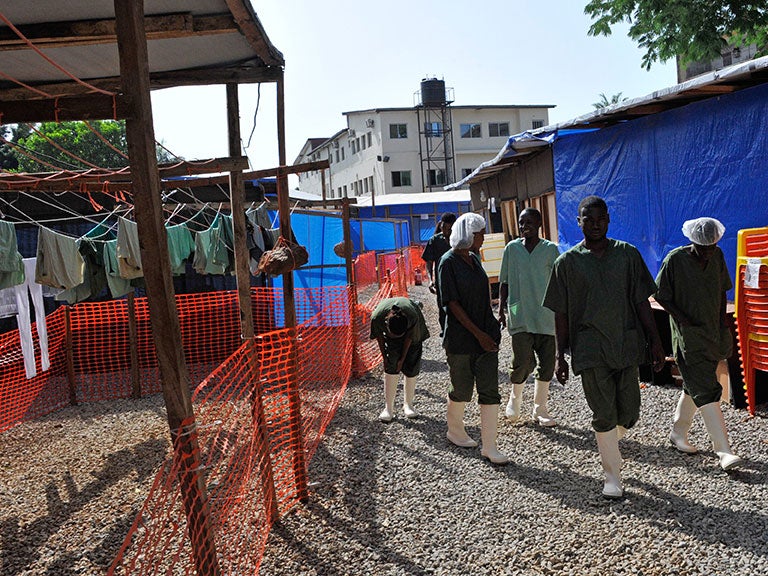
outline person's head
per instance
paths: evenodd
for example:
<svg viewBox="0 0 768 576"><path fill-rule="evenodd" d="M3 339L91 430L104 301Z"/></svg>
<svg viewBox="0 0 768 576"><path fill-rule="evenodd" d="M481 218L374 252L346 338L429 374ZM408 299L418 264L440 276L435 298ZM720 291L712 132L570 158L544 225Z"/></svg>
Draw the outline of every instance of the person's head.
<svg viewBox="0 0 768 576"><path fill-rule="evenodd" d="M579 203L577 220L585 239L589 241L599 241L605 239L607 234L610 219L606 202L602 198L595 196L587 196Z"/></svg>
<svg viewBox="0 0 768 576"><path fill-rule="evenodd" d="M542 222L542 217L540 212L534 208L525 208L520 214L518 220L518 227L521 236L526 239L537 238Z"/></svg>
<svg viewBox="0 0 768 576"><path fill-rule="evenodd" d="M385 318L385 325L389 336L393 338L400 338L404 336L407 330L407 318L402 310L397 305L393 305Z"/></svg>
<svg viewBox="0 0 768 576"><path fill-rule="evenodd" d="M694 252L699 259L705 262L711 258L715 251L718 242L722 237L725 231L724 225L716 219L707 217L702 217L684 222L682 229L683 234L692 242Z"/></svg>
<svg viewBox="0 0 768 576"><path fill-rule="evenodd" d="M486 225L485 219L478 214L470 212L462 215L457 219L452 228L452 232L450 238L450 244L453 249L469 249L474 251L479 250L483 243Z"/></svg>
<svg viewBox="0 0 768 576"><path fill-rule="evenodd" d="M443 213L441 217L440 221L437 226L437 232L441 232L446 239L450 237L453 224L456 222L457 218L455 214L451 213Z"/></svg>

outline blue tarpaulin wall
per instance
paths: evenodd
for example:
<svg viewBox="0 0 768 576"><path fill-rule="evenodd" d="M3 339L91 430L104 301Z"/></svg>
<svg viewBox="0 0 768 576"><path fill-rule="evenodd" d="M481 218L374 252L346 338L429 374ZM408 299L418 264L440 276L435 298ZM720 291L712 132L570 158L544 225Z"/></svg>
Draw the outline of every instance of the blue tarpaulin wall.
<svg viewBox="0 0 768 576"><path fill-rule="evenodd" d="M609 237L629 242L639 249L652 274L656 274L664 257L672 248L689 243L680 230L684 221L701 216L716 217L726 226L726 232L720 244L733 280L736 265L737 233L741 229L768 225L768 117L768 85L762 85L593 132L560 137L555 141L553 151L560 248L563 252L584 239L576 221L578 204L583 197L593 194L606 199L610 216Z"/></svg>

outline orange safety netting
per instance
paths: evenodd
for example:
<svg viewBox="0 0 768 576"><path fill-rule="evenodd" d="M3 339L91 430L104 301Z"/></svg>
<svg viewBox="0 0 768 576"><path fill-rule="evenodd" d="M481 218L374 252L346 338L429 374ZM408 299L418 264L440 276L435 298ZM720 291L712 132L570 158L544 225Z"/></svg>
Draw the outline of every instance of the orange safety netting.
<svg viewBox="0 0 768 576"><path fill-rule="evenodd" d="M415 284L417 271L418 270L421 275L422 280L427 277L426 267L426 263L422 258L423 248L420 246L410 246L404 250L406 271L409 284Z"/></svg>
<svg viewBox="0 0 768 576"><path fill-rule="evenodd" d="M756 370L768 371L768 227L740 230L738 236L737 272L736 276L735 303L736 324L748 410L751 415L755 415L757 398L756 385ZM750 287L746 280L749 264L757 267L755 282Z"/></svg>
<svg viewBox="0 0 768 576"><path fill-rule="evenodd" d="M389 265L388 279L368 302L356 305L350 286L294 290L295 311L300 322L296 328L285 328L285 308L281 289L255 288L251 291L256 338L241 342L237 293L232 291L176 296L183 346L191 381L196 385L192 398L195 416L172 433L173 454L159 470L145 502L110 569L110 574L190 574L218 565L222 574L257 572L271 524L307 496L307 466L337 408L351 374L369 371L382 361L375 341L369 339L370 314L382 298L407 295L405 259L397 255ZM153 344L146 297L100 303L85 303L59 309L47 319L51 368L35 377L25 379L18 330L0 335L0 431L69 404L74 399L83 403L159 392L160 380Z"/></svg>
<svg viewBox="0 0 768 576"><path fill-rule="evenodd" d="M374 284L378 281L376 266L376 256L375 252L365 252L356 257L353 265L355 284L360 288Z"/></svg>

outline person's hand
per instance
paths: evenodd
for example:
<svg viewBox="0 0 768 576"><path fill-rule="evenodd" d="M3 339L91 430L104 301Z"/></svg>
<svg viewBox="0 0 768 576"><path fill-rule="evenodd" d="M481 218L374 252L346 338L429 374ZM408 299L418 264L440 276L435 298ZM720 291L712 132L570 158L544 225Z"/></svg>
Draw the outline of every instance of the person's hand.
<svg viewBox="0 0 768 576"><path fill-rule="evenodd" d="M437 292L437 289L435 284L432 280L432 282L430 282L428 287L430 292L434 294L438 293Z"/></svg>
<svg viewBox="0 0 768 576"><path fill-rule="evenodd" d="M564 357L558 357L556 360L556 370L555 372L556 378L560 384L564 385L567 383L569 376L569 366L567 362Z"/></svg>
<svg viewBox="0 0 768 576"><path fill-rule="evenodd" d="M495 340L486 333L482 332L477 339L484 351L489 352L498 351L499 347Z"/></svg>
<svg viewBox="0 0 768 576"><path fill-rule="evenodd" d="M500 326L503 330L505 328L507 323L506 320L506 315L504 309L500 306L499 310L498 319Z"/></svg>
<svg viewBox="0 0 768 576"><path fill-rule="evenodd" d="M665 364L666 360L666 355L664 351L660 341L656 340L657 341L651 343L651 352L653 367L654 372L660 372L663 368Z"/></svg>

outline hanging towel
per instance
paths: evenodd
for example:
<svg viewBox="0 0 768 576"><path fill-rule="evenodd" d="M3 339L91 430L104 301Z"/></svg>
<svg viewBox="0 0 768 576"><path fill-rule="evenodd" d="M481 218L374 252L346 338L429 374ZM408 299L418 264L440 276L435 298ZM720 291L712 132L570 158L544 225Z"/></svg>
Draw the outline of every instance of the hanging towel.
<svg viewBox="0 0 768 576"><path fill-rule="evenodd" d="M180 275L186 273L185 262L195 249L195 242L192 234L185 224L170 226L166 226L167 240L171 269L173 275Z"/></svg>
<svg viewBox="0 0 768 576"><path fill-rule="evenodd" d="M58 233L41 226L38 233L37 259L34 279L37 283L55 288L64 289L73 288L83 282L85 262L79 251L79 240Z"/></svg>
<svg viewBox="0 0 768 576"><path fill-rule="evenodd" d="M111 294L113 298L119 298L133 291L133 287L130 281L121 277L119 267L117 256L117 240L111 240L104 243L103 252L103 257L107 283Z"/></svg>
<svg viewBox="0 0 768 576"><path fill-rule="evenodd" d="M29 305L31 297L35 313L35 323L41 355L41 366L43 371L48 370L50 365L46 319L43 298L43 291L41 285L33 281L35 276L36 258L23 259L23 264L26 274L26 280L21 284L15 286L9 290L13 292L17 317L18 326L21 348L24 361L25 373L28 379L32 378L37 375L34 344ZM4 290L0 300L4 300L7 293Z"/></svg>
<svg viewBox="0 0 768 576"><path fill-rule="evenodd" d="M16 232L14 224L10 222L0 220L0 288L8 288L24 282L24 268L22 262L22 257L18 250Z"/></svg>
<svg viewBox="0 0 768 576"><path fill-rule="evenodd" d="M138 231L138 227L136 223L121 217L119 219L117 239L117 257L120 274L123 278L128 279L143 277Z"/></svg>

